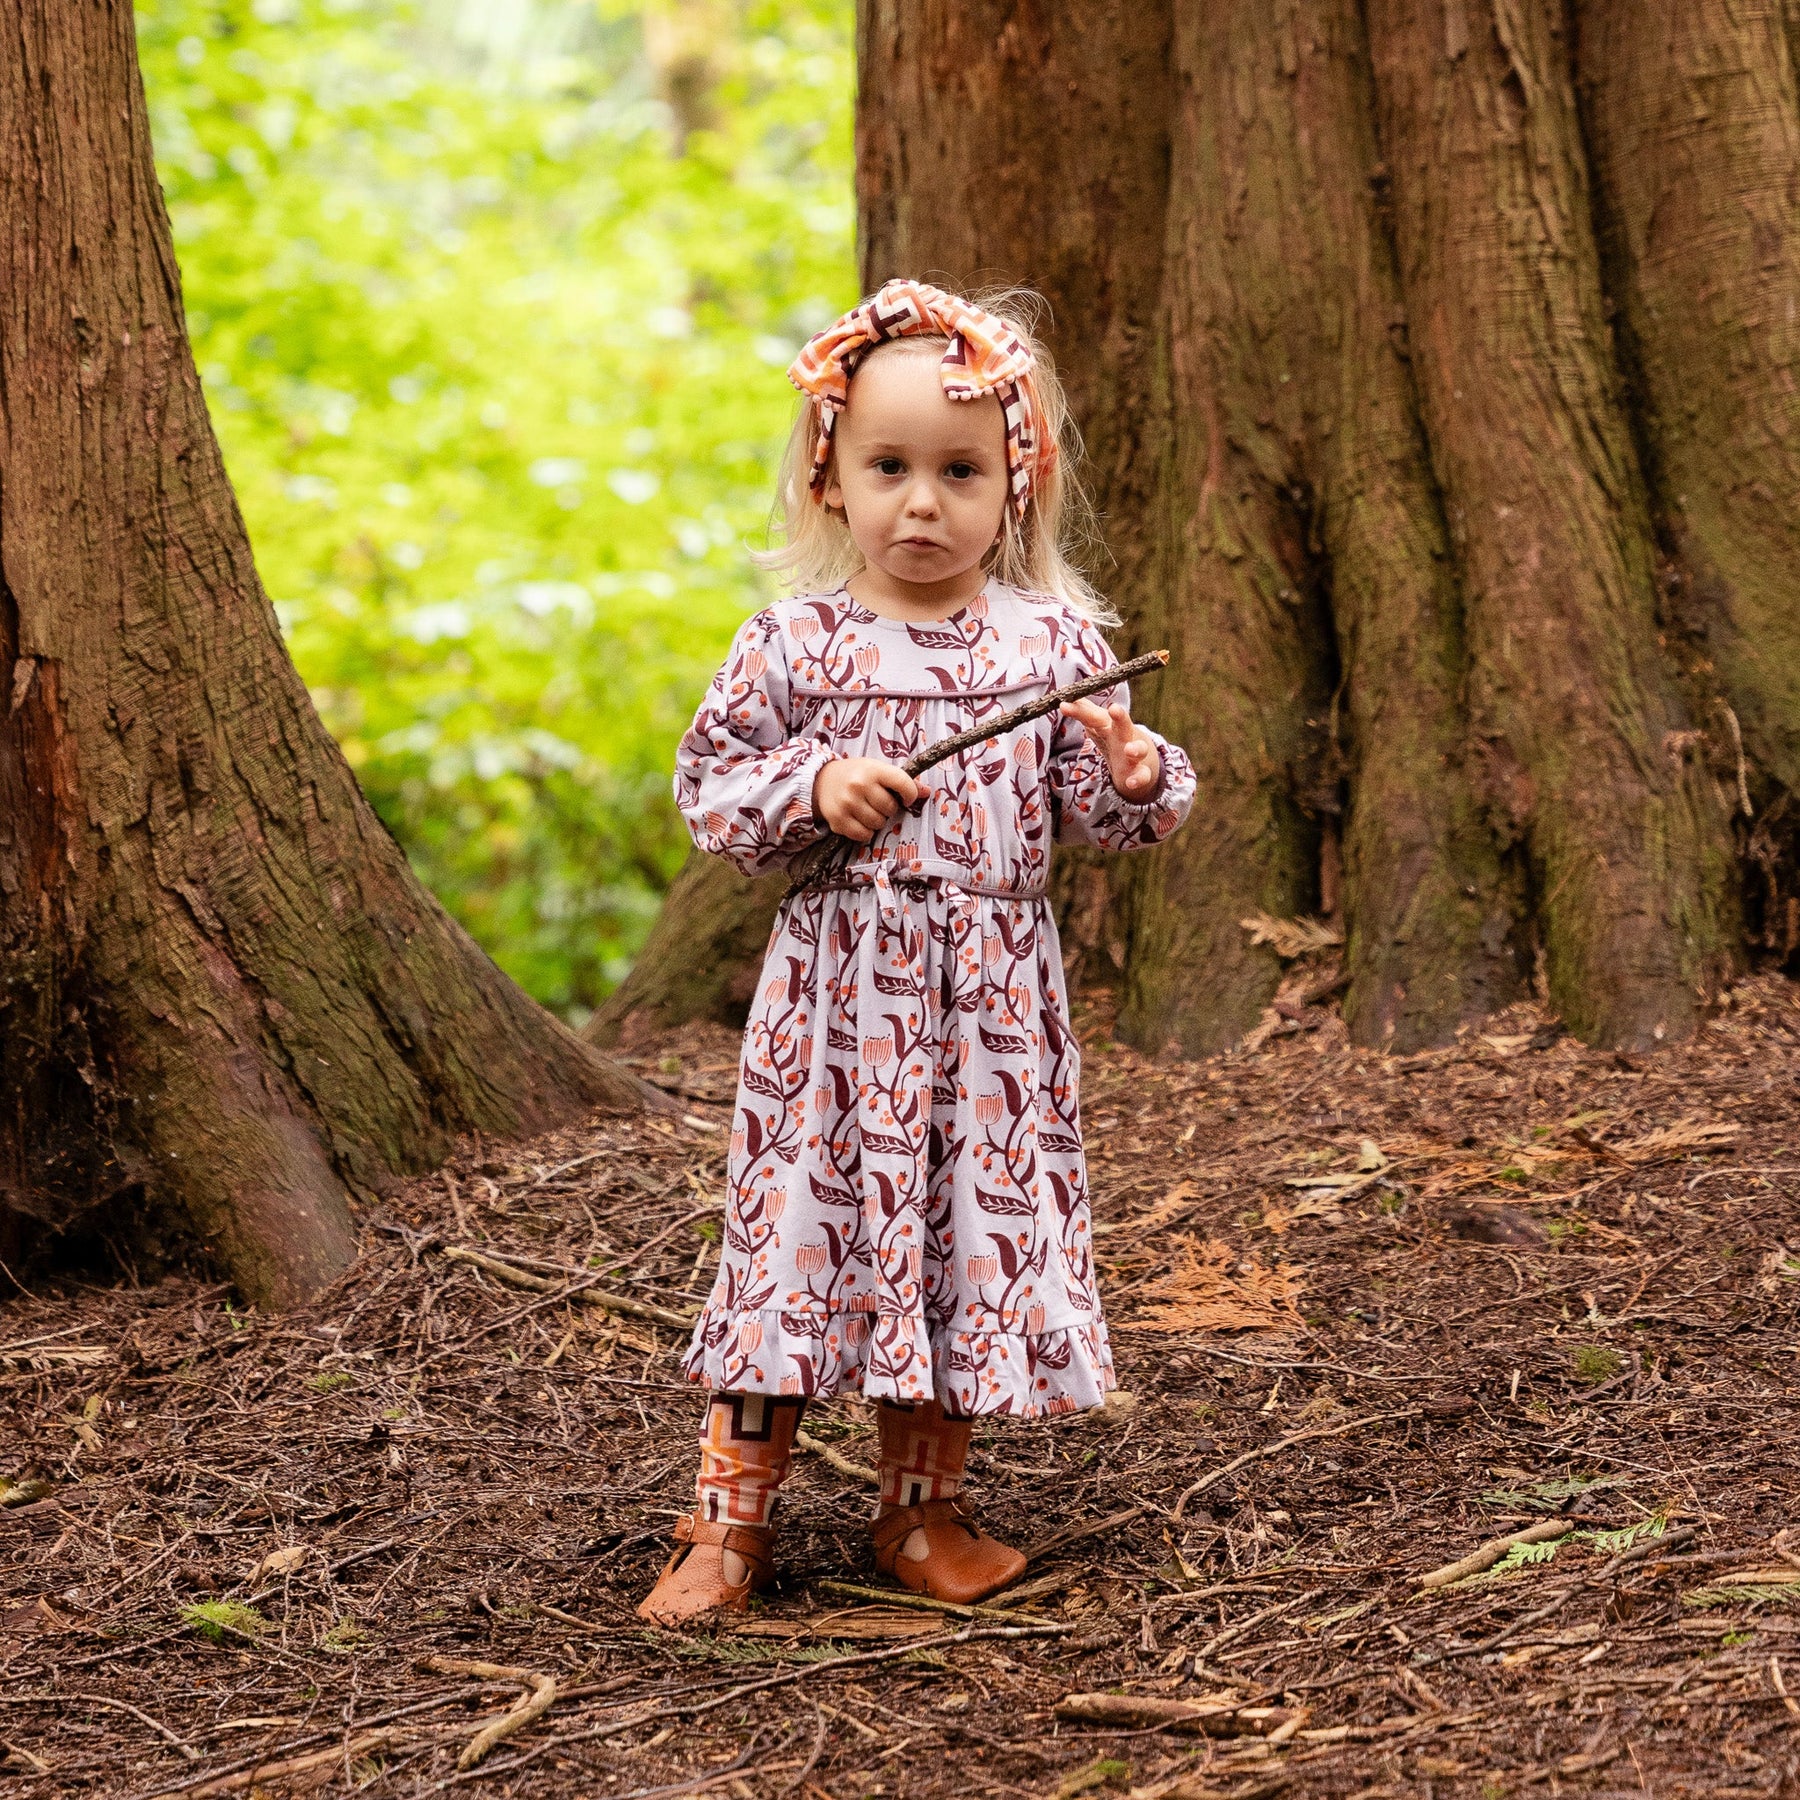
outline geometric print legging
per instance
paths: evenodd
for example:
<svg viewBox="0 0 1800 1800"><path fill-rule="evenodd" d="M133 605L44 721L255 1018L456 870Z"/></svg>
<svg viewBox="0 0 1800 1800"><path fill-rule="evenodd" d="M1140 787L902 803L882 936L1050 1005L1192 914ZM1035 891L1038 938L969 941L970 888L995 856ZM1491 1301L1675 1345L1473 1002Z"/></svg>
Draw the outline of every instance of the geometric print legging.
<svg viewBox="0 0 1800 1800"><path fill-rule="evenodd" d="M696 1486L698 1517L704 1521L767 1527L771 1523L779 1487L786 1476L805 1403L803 1398L723 1392L710 1395L700 1438L701 1461ZM883 1400L879 1405L881 1511L953 1497L961 1491L973 1422L946 1416L937 1400L913 1403Z"/></svg>

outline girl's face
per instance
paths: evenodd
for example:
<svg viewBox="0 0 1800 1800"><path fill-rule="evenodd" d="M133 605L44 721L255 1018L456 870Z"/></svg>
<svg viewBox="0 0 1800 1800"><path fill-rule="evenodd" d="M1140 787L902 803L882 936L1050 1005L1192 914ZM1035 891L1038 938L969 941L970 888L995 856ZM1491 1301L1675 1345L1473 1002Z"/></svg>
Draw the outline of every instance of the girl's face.
<svg viewBox="0 0 1800 1800"><path fill-rule="evenodd" d="M835 461L824 495L826 504L843 512L852 537L868 565L907 598L910 590L927 589L950 595L976 573L999 534L1008 500L1004 418L999 401L991 394L974 401L951 401L943 392L940 374L942 346L934 343L872 352L850 382L847 409L835 427Z"/></svg>

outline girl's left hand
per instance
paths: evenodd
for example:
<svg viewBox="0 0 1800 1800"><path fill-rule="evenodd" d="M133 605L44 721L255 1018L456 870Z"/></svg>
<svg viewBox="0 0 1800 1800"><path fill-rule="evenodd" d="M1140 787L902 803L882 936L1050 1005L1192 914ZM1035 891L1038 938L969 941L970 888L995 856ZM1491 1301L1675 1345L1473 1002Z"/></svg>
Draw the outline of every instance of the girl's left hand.
<svg viewBox="0 0 1800 1800"><path fill-rule="evenodd" d="M1134 724L1125 705L1118 703L1104 709L1090 698L1062 703L1060 713L1078 721L1100 748L1107 761L1116 790L1126 801L1141 802L1154 792L1161 778L1160 755L1149 732Z"/></svg>

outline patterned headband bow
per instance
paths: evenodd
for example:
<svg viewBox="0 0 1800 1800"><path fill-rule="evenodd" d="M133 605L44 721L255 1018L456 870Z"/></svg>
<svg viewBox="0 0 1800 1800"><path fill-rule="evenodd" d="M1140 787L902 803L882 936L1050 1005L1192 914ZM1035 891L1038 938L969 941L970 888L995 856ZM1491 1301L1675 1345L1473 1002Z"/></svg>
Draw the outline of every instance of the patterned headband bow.
<svg viewBox="0 0 1800 1800"><path fill-rule="evenodd" d="M1040 418L1033 353L1003 319L931 285L897 279L808 341L788 371L791 382L815 401L820 428L809 485L814 499L822 501L836 420L847 406L849 382L864 354L880 343L910 335L944 335L950 342L940 365L943 390L951 400L972 400L992 392L1002 405L1010 493L1017 516L1023 521L1034 488L1055 455L1055 445L1039 443Z"/></svg>

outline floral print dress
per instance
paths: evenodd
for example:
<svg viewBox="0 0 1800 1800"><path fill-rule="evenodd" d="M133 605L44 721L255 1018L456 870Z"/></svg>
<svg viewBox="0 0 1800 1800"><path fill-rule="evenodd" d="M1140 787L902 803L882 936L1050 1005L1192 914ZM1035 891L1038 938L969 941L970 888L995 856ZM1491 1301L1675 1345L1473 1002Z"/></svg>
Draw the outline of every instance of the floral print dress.
<svg viewBox="0 0 1800 1800"><path fill-rule="evenodd" d="M789 895L780 907L748 1021L729 1154L722 1262L684 1367L714 1390L826 1396L846 1386L876 1398L940 1400L950 1413L1037 1415L1098 1404L1115 1383L1096 1284L1078 1105L1079 1052L1069 1027L1059 942L1045 887L1052 841L1124 850L1155 844L1179 826L1193 802L1194 773L1184 751L1162 742L1160 786L1140 805L1119 796L1104 758L1076 721L1054 714L938 765L922 778L925 797L860 849L841 884ZM811 808L814 777L833 756L868 756L898 763L939 740L1115 662L1096 626L1062 602L992 583L951 618L922 625L880 617L842 592L782 600L743 625L678 753L675 795L697 843L753 876L779 868L826 830Z"/></svg>

